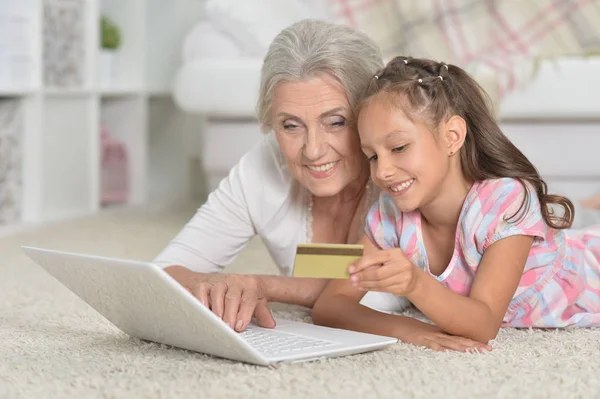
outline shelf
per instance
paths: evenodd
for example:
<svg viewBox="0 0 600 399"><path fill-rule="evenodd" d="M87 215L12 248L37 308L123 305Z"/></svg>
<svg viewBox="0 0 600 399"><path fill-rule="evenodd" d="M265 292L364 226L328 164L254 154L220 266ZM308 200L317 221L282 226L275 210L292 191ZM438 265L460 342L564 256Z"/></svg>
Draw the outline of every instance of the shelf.
<svg viewBox="0 0 600 399"><path fill-rule="evenodd" d="M21 218L22 207L21 203L23 187L22 181L23 157L24 117L22 110L23 106L22 102L17 99L0 99L0 153L3 157L0 161L0 225L13 223Z"/></svg>
<svg viewBox="0 0 600 399"><path fill-rule="evenodd" d="M147 113L146 102L141 98L125 96L120 96L112 98L103 98L100 104L100 114L99 119L100 123L107 131L112 140L122 144L125 148L127 160L127 169L121 172L128 174L129 188L128 203L133 204L143 203L145 201L147 188L146 184L147 138L145 134L139 134L147 130Z"/></svg>
<svg viewBox="0 0 600 399"><path fill-rule="evenodd" d="M7 167L8 157L0 158L0 229L13 231L18 228L97 212L104 209L106 181L102 161L106 142L102 141L101 126L106 126L110 134L127 149L130 198L122 206L146 203L149 199L184 200L191 184L189 153L199 145L190 143L188 136L197 137L200 122L173 105L171 86L181 62L179 55L183 39L192 26L204 18L204 3L196 0L43 0L0 0L0 88L0 105L19 104L19 150L10 149L8 153L22 158ZM110 63L100 49L100 18L108 16L121 30L121 45ZM16 113L9 110L3 127L0 119L0 135L13 134L12 115ZM14 181L21 179L20 186L6 186L7 176ZM16 178L6 172L18 169L21 174ZM6 150L7 139L0 142ZM104 74L111 65L112 74Z"/></svg>
<svg viewBox="0 0 600 399"><path fill-rule="evenodd" d="M96 184L98 171L96 159L98 137L96 131L91 129L95 120L95 101L90 98L60 96L43 101L43 108L41 117L44 133L39 144L43 150L41 174L41 191L44 199L39 205L40 213L45 220L76 214L95 211ZM87 131L94 134L81 134Z"/></svg>
<svg viewBox="0 0 600 399"><path fill-rule="evenodd" d="M124 96L143 95L144 93L142 89L133 87L115 87L113 88L103 88L99 90L99 94L103 97L120 97Z"/></svg>
<svg viewBox="0 0 600 399"><path fill-rule="evenodd" d="M150 90L145 93L150 97L160 98L164 97L168 98L172 97L172 93L173 94L171 90L163 89L158 89L154 90Z"/></svg>
<svg viewBox="0 0 600 399"><path fill-rule="evenodd" d="M70 97L68 96L98 95L102 97L117 97L139 95L143 95L146 93L141 88L129 87L116 87L112 88L103 88L99 89L85 88L68 89L54 88L48 88L44 89L44 94L50 96L59 97L63 96ZM0 91L0 97L2 94Z"/></svg>
<svg viewBox="0 0 600 399"><path fill-rule="evenodd" d="M87 29L87 23L93 14L92 1L66 1L46 0L41 2L42 10L42 30L41 34L42 42L42 78L45 86L63 88L67 90L88 86L90 76L89 71L92 51L89 47L92 31Z"/></svg>
<svg viewBox="0 0 600 399"><path fill-rule="evenodd" d="M126 87L130 85L136 87L144 86L146 62L145 64L146 50L146 29L150 29L146 24L145 12L147 0L101 0L99 6L100 15L106 16L119 27L121 34L121 45L116 51L112 61L113 79L117 87Z"/></svg>
<svg viewBox="0 0 600 399"><path fill-rule="evenodd" d="M34 90L30 89L16 89L4 88L0 88L0 98L15 97L20 97L30 95L35 92Z"/></svg>
<svg viewBox="0 0 600 399"><path fill-rule="evenodd" d="M54 97L64 97L83 96L92 94L94 92L89 88L43 88L43 94Z"/></svg>

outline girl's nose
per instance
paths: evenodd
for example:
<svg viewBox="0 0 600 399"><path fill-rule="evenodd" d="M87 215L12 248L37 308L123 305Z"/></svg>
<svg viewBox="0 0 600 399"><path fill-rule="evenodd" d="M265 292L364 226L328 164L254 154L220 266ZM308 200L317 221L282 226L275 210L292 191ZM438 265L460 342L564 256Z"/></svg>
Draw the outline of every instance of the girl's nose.
<svg viewBox="0 0 600 399"><path fill-rule="evenodd" d="M384 157L378 157L377 161L377 165L375 174L378 179L383 181L388 180L393 176L395 169L391 163Z"/></svg>

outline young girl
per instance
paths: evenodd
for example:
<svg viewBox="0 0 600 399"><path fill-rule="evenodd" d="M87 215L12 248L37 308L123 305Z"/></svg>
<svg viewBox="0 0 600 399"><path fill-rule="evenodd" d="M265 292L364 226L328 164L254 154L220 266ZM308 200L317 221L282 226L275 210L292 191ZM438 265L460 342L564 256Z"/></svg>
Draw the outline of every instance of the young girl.
<svg viewBox="0 0 600 399"><path fill-rule="evenodd" d="M370 162L372 179L381 189L381 195L368 214L362 243L365 249L364 257L349 267L350 279L333 281L324 290L313 311L313 318L324 325L394 336L408 342L427 345L413 336L405 321L364 309L358 303L366 291L380 291L406 297L444 332L482 342L495 338L500 327L587 327L600 325L600 225L579 231L569 229L575 212L569 199L547 193L547 186L531 163L503 134L486 104L486 96L478 84L461 68L424 59L397 57L374 77L358 110L358 128L363 150Z"/></svg>

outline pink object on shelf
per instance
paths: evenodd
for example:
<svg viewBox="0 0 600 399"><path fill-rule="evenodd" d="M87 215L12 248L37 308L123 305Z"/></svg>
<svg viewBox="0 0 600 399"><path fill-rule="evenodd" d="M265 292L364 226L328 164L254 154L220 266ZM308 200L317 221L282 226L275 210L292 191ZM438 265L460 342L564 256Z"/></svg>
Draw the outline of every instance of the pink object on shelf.
<svg viewBox="0 0 600 399"><path fill-rule="evenodd" d="M111 137L106 126L101 126L101 147L100 170L101 174L100 185L100 201L102 205L123 203L128 201L129 193L129 166L127 150L124 144Z"/></svg>

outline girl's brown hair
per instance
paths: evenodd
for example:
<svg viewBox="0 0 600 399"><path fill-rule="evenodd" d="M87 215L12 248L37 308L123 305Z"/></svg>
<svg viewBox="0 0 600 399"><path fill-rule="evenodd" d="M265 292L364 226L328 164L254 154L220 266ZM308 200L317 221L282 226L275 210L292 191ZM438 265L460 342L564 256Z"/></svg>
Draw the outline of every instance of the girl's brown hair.
<svg viewBox="0 0 600 399"><path fill-rule="evenodd" d="M491 111L489 98L483 89L469 74L459 67L436 62L432 60L406 57L396 57L373 77L358 105L357 114L376 94L385 93L392 96L411 119L418 115L434 132L443 120L444 121L456 114L466 121L467 132L464 144L460 151L460 157L462 172L469 181L482 181L488 179L507 177L517 179L525 188L525 197L516 215L529 204L529 192L525 183L529 183L535 190L540 201L543 218L549 227L560 229L568 228L572 225L574 216L574 206L570 200L562 196L548 194L546 182L541 178L536 168L514 144L505 136L496 122ZM561 207L563 212L557 214L553 211L552 204Z"/></svg>

